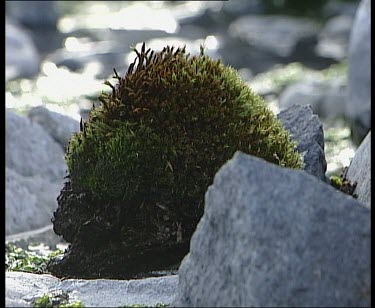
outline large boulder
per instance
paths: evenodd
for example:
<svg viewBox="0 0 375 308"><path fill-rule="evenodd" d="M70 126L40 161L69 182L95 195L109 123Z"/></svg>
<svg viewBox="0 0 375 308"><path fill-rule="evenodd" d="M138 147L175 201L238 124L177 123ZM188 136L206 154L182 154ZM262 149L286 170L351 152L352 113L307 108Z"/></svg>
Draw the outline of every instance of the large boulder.
<svg viewBox="0 0 375 308"><path fill-rule="evenodd" d="M360 144L363 139L371 127L371 51L371 0L362 0L359 6L354 22L350 38L348 61L348 97L346 107L347 118L351 121L353 139L356 144Z"/></svg>
<svg viewBox="0 0 375 308"><path fill-rule="evenodd" d="M351 197L342 193L303 171L289 169L270 164L261 159L237 152L232 159L221 168L206 194L204 215L191 239L190 252L183 260L179 270L179 293L173 305L189 307L206 306L238 306L261 307L272 306L301 307L305 306L316 307L371 306L371 242L371 211Z"/></svg>
<svg viewBox="0 0 375 308"><path fill-rule="evenodd" d="M371 207L371 130L366 136L357 150L346 172L345 176L349 181L358 183L353 193L358 196L358 200L366 205L366 206Z"/></svg>
<svg viewBox="0 0 375 308"><path fill-rule="evenodd" d="M93 280L77 280L73 279L61 280L50 275L42 275L19 272L6 272L6 297L5 301L6 307L30 307L35 299L53 291L58 290L67 294L70 303L80 300L85 307L116 307L135 306L140 305L149 307L158 305L170 305L177 293L178 275L173 275L162 277L156 277L137 280L107 280L103 279Z"/></svg>
<svg viewBox="0 0 375 308"><path fill-rule="evenodd" d="M323 127L317 115L313 113L312 107L308 105L303 106L299 105L294 105L282 111L276 116L282 123L285 129L287 129L291 134L291 138L298 142L297 149L303 156L305 165L303 169L307 172L325 181L326 179L325 175L327 167L324 150L324 136Z"/></svg>
<svg viewBox="0 0 375 308"><path fill-rule="evenodd" d="M12 111L6 110L6 166L24 176L30 176L39 175L49 181L61 183L65 174L66 166L64 159L64 153L60 145L37 123L31 121L26 117L18 115Z"/></svg>
<svg viewBox="0 0 375 308"><path fill-rule="evenodd" d="M48 180L38 175L26 177L19 174L12 169L6 168L6 198L5 202L6 208L6 235L15 234L40 228L51 224L52 214L57 205L56 197L58 196L61 187L60 183L51 182Z"/></svg>
<svg viewBox="0 0 375 308"><path fill-rule="evenodd" d="M44 129L62 148L65 153L65 148L68 144L70 138L73 132L78 132L80 128L78 121L68 116L55 112L53 112L42 106L38 106L30 109L28 113L28 118L33 122L40 124Z"/></svg>

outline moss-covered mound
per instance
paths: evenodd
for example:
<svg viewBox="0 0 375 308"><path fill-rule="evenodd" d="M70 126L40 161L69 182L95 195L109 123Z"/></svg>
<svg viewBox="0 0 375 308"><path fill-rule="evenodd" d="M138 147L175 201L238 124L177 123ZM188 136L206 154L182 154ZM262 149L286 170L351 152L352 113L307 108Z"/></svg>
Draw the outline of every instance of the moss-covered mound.
<svg viewBox="0 0 375 308"><path fill-rule="evenodd" d="M169 264L178 263L188 250L190 238L203 212L204 195L216 172L238 150L261 157L270 162L293 168L301 168L302 160L287 132L266 105L240 78L235 70L206 56L202 50L200 56L191 56L185 52L185 48L166 47L160 52L146 50L144 43L140 51L134 50L137 56L124 77L120 77L115 70L116 86L106 82L112 89L111 93L103 93L99 98L101 105L90 112L89 120L81 125L81 132L74 134L70 140L66 155L69 178L58 199L59 206L53 218L55 232L72 244L63 260L54 262L50 267L51 271L60 276L103 277L130 277L141 271L165 267Z"/></svg>

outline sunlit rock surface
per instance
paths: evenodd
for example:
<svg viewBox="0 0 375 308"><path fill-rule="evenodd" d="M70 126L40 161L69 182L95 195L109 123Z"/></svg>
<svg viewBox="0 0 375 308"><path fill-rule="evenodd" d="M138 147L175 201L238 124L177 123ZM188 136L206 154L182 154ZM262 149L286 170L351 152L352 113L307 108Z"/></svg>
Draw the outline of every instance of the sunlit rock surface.
<svg viewBox="0 0 375 308"><path fill-rule="evenodd" d="M26 117L17 115L11 111L7 110L6 115L6 232L7 235L31 230L46 226L51 223L52 213L57 204L56 199L59 191L58 187L61 187L65 175L66 165L63 157L64 152L61 146L37 123L33 123Z"/></svg>
<svg viewBox="0 0 375 308"><path fill-rule="evenodd" d="M106 280L102 279L92 280L81 280L68 279L63 281L51 275L42 275L19 272L6 272L6 297L5 301L6 307L31 307L34 300L54 290L66 291L69 297L69 302L81 301L85 307L116 307L136 304L150 307L159 304L170 305L177 293L178 275L173 275L169 276L136 280Z"/></svg>
<svg viewBox="0 0 375 308"><path fill-rule="evenodd" d="M28 113L28 118L33 122L40 124L44 129L62 148L64 152L69 140L73 133L79 131L79 122L71 117L63 115L59 113L50 111L46 108L39 106L31 109Z"/></svg>
<svg viewBox="0 0 375 308"><path fill-rule="evenodd" d="M5 209L6 235L33 230L49 225L51 222L52 214L57 205L56 197L60 190L60 183L52 182L39 175L29 176L24 176L20 174L12 169L6 167L5 176L6 174Z"/></svg>
<svg viewBox="0 0 375 308"><path fill-rule="evenodd" d="M64 159L64 153L59 145L38 123L34 123L26 117L18 115L8 110L5 115L6 119L6 166L24 176L30 176L39 175L52 182L61 182L65 175L66 165Z"/></svg>

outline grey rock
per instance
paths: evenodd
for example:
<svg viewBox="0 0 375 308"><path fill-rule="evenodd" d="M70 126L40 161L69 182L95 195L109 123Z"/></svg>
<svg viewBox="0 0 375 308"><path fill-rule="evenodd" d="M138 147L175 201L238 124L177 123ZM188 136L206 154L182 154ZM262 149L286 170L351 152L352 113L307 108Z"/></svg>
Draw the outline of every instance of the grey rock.
<svg viewBox="0 0 375 308"><path fill-rule="evenodd" d="M64 159L64 153L59 144L55 142L51 136L37 123L33 123L26 117L20 116L11 111L6 110L6 166L24 176L30 176L39 175L48 181L56 182L60 183L65 175L66 167Z"/></svg>
<svg viewBox="0 0 375 308"><path fill-rule="evenodd" d="M220 43L219 48L219 52L224 64L225 63L237 69L244 68L250 68L254 75L270 70L276 65L280 64L280 59L273 54L267 53L260 49L254 48L250 48L246 42L242 40L234 34L230 35L225 33L219 37Z"/></svg>
<svg viewBox="0 0 375 308"><path fill-rule="evenodd" d="M80 128L78 121L68 116L63 115L56 112L53 112L42 106L38 106L30 109L28 113L28 118L33 122L37 123L43 127L46 132L50 134L50 135L63 149L65 152L65 148L68 144L70 138L74 132L78 132Z"/></svg>
<svg viewBox="0 0 375 308"><path fill-rule="evenodd" d="M149 278L137 280L110 280L100 279L94 280L68 279L63 281L51 275L40 275L28 273L16 272L6 272L6 307L32 307L32 301L41 296L54 290L58 290L67 291L70 302L80 301L87 307L116 307L128 305L140 304L146 306L156 306L156 304L162 304L169 305L174 299L177 293L178 276L176 275L154 278Z"/></svg>
<svg viewBox="0 0 375 308"><path fill-rule="evenodd" d="M304 106L294 105L285 110L282 111L276 116L282 123L285 129L289 131L292 139L298 141L297 149L303 156L305 165L303 169L307 172L317 177L322 180L326 180L325 174L327 167L324 150L324 135L322 123L320 121L318 116L314 114L311 106L309 105Z"/></svg>
<svg viewBox="0 0 375 308"><path fill-rule="evenodd" d="M61 189L62 183L58 183L52 182L38 175L27 177L21 175L12 169L6 168L6 205L6 235L29 231L49 225L53 216L53 211L57 208L57 203L56 199Z"/></svg>
<svg viewBox="0 0 375 308"><path fill-rule="evenodd" d="M251 47L259 49L271 54L284 58L290 57L293 53L298 42L302 39L318 35L319 26L314 22L309 19L282 16L278 15L267 16L251 15L246 15L234 21L229 27L228 32L235 37L238 37L248 42Z"/></svg>
<svg viewBox="0 0 375 308"><path fill-rule="evenodd" d="M353 198L338 191L303 171L284 168L266 162L259 158L237 152L232 159L223 166L215 176L213 184L206 193L204 214L192 236L189 253L183 260L179 270L179 280L178 295L172 306L199 307L227 307L231 306L254 307L359 307L371 305L371 254L370 250L371 230L371 211Z"/></svg>
<svg viewBox="0 0 375 308"><path fill-rule="evenodd" d="M335 118L340 117L345 115L345 108L347 97L347 77L338 77L338 78L325 82L326 88L325 86L324 97L319 113L325 118Z"/></svg>
<svg viewBox="0 0 375 308"><path fill-rule="evenodd" d="M318 43L316 47L316 51L318 55L324 57L333 58L338 61L341 61L347 58L347 51L349 43L350 34L353 22L353 17L346 15L341 15L332 18L326 23L319 35L319 39Z"/></svg>
<svg viewBox="0 0 375 308"><path fill-rule="evenodd" d="M363 203L371 209L371 130L366 136L357 150L346 172L346 178L353 182L358 182L354 192L358 196L358 200Z"/></svg>
<svg viewBox="0 0 375 308"><path fill-rule="evenodd" d="M6 81L18 78L31 78L39 73L40 57L33 41L31 37L27 31L12 21L8 18L6 18L6 43L5 57L6 67Z"/></svg>
<svg viewBox="0 0 375 308"><path fill-rule="evenodd" d="M59 279L50 275L41 275L28 273L18 272L6 272L6 300L5 307L31 307L33 300L42 296L49 292L49 289L54 285L58 283Z"/></svg>
<svg viewBox="0 0 375 308"><path fill-rule="evenodd" d="M347 116L351 122L352 128L353 138L356 144L360 143L366 135L371 126L371 52L371 0L362 0L359 6L354 22L350 38L348 62L348 97L346 106Z"/></svg>
<svg viewBox="0 0 375 308"><path fill-rule="evenodd" d="M9 1L6 5L6 14L26 29L30 30L29 34L30 34L35 45L41 56L43 57L64 44L64 40L67 36L63 33L57 30L57 23L59 16L59 11L57 7L56 1Z"/></svg>
<svg viewBox="0 0 375 308"><path fill-rule="evenodd" d="M301 81L292 84L286 87L281 93L279 97L278 105L281 110L288 108L294 105L311 105L314 111L319 107L322 101L324 96L322 92L321 85L318 81Z"/></svg>
<svg viewBox="0 0 375 308"><path fill-rule="evenodd" d="M355 15L360 1L359 0L346 2L338 0L328 0L325 5L324 5L322 10L322 14L324 18L330 18L335 16L346 15L352 17L353 19Z"/></svg>
<svg viewBox="0 0 375 308"><path fill-rule="evenodd" d="M46 57L46 61L54 63L59 67L62 66L67 68L72 71L83 71L94 62L97 62L101 64L94 75L99 79L105 79L109 77L109 75L113 74L113 67L115 67L118 72L125 71L125 66L124 59L126 56L127 50L123 47L124 45L114 41L105 41L93 42L85 38L78 38L78 43L81 44L83 50L69 50L65 48L60 48L53 51ZM111 68L107 68L108 65Z"/></svg>
<svg viewBox="0 0 375 308"><path fill-rule="evenodd" d="M288 86L280 93L278 104L281 110L285 109L293 105L311 105L313 111L323 119L340 117L345 115L345 105L347 97L346 78L339 78L328 81L326 80L319 81L313 80L299 81Z"/></svg>
<svg viewBox="0 0 375 308"><path fill-rule="evenodd" d="M27 27L34 28L47 28L47 27L55 29L56 27L58 16L58 12L56 8L56 3L53 1L12 1L8 3L7 2L6 11L9 15L20 23Z"/></svg>
<svg viewBox="0 0 375 308"><path fill-rule="evenodd" d="M229 1L223 2L222 11L229 16L237 17L240 16L250 14L264 14L265 10L265 6L263 1L258 0L254 0L252 1Z"/></svg>

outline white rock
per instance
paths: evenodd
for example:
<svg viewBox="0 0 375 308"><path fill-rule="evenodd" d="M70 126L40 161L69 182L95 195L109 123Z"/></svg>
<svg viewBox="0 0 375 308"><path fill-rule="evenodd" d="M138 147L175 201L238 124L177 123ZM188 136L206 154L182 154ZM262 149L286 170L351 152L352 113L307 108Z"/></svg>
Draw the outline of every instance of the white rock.
<svg viewBox="0 0 375 308"><path fill-rule="evenodd" d="M56 199L62 186L62 183L55 183L38 175L27 177L20 175L15 171L6 167L6 221L6 235L33 230L51 224L51 219L53 216L53 211L57 208L57 203Z"/></svg>
<svg viewBox="0 0 375 308"><path fill-rule="evenodd" d="M44 179L54 182L61 182L65 176L66 166L64 159L64 153L60 145L54 141L52 137L37 123L33 123L26 117L20 116L11 111L6 110L6 166L22 175L27 176L41 175Z"/></svg>
<svg viewBox="0 0 375 308"><path fill-rule="evenodd" d="M6 112L6 235L32 230L43 227L51 223L53 212L57 208L57 203L56 199L63 184L65 173L67 168L64 158L64 152L60 145L54 141L50 135L37 123L33 123L26 117L20 116L8 110Z"/></svg>
<svg viewBox="0 0 375 308"><path fill-rule="evenodd" d="M40 124L51 136L56 142L60 144L64 151L72 134L79 131L79 122L71 117L60 114L56 112L53 112L42 106L38 106L30 109L28 113L28 118L33 122Z"/></svg>
<svg viewBox="0 0 375 308"><path fill-rule="evenodd" d="M87 307L117 307L127 305L141 304L147 306L156 306L156 304L163 304L167 305L171 304L177 294L178 276L176 275L135 280L110 280L100 279L94 280L68 279L63 281L51 275L42 275L18 272L6 272L6 307L30 307L33 300L45 294L54 290L60 290L68 292L70 302L80 301Z"/></svg>

